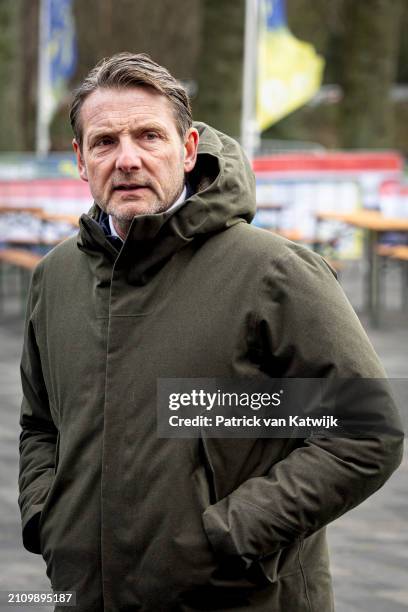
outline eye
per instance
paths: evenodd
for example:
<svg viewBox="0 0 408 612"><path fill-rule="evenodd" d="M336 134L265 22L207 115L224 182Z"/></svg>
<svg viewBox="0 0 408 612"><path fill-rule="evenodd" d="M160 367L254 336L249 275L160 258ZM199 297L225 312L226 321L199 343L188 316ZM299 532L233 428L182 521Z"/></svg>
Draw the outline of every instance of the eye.
<svg viewBox="0 0 408 612"><path fill-rule="evenodd" d="M111 145L113 142L113 138L108 136L104 136L97 139L94 144L94 147L102 147Z"/></svg>
<svg viewBox="0 0 408 612"><path fill-rule="evenodd" d="M144 135L145 139L149 141L154 141L158 139L159 139L159 135L157 132L153 131L148 131L144 133Z"/></svg>

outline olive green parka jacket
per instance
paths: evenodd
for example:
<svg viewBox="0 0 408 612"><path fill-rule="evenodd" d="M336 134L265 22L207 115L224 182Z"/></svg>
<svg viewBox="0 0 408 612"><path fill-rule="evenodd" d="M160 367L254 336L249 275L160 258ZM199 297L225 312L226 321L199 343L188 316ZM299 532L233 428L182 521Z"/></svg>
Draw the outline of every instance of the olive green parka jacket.
<svg viewBox="0 0 408 612"><path fill-rule="evenodd" d="M249 224L255 211L254 177L239 146L231 139L201 123L198 162L189 179L196 192L177 211L135 218L120 253L109 243L97 221L100 212L97 206L81 217L79 236L65 241L43 259L34 273L30 292L21 370L24 399L21 414L20 502L24 544L29 551L43 554L53 590L77 592L77 612L190 612L194 611L329 612L334 609L324 527L376 491L397 467L401 458L401 436L373 436L368 439L319 438L303 439L159 439L156 430L156 384L158 378L252 378L260 373L273 377L381 377L385 375L365 334L329 267L318 255ZM400 427L392 402L387 395L375 399L389 424Z"/></svg>

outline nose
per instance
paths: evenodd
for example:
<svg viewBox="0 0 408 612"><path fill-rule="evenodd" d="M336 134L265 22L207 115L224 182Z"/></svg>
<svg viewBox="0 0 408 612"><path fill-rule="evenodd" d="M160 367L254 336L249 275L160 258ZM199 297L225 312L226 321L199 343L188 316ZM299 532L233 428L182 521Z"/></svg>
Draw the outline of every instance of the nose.
<svg viewBox="0 0 408 612"><path fill-rule="evenodd" d="M117 154L116 163L116 169L117 169L125 173L127 173L137 169L140 169L142 165L141 154L140 150L134 142L129 138L124 138L120 140Z"/></svg>

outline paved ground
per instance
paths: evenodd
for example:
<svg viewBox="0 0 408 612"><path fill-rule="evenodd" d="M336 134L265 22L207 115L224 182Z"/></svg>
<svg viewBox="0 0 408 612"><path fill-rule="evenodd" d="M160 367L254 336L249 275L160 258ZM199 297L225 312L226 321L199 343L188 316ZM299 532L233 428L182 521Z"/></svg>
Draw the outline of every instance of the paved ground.
<svg viewBox="0 0 408 612"><path fill-rule="evenodd" d="M337 612L408 612L408 513L407 496L408 474L408 453L403 464L390 480L385 487L359 507L334 523L329 530L329 535L335 590ZM20 397L18 370L21 341L21 322L14 314L16 304L8 304L9 311L0 323L0 567L0 592L12 589L39 590L49 588L42 559L25 551L21 544L19 517L16 501L18 416ZM383 328L379 331L367 330L390 376L408 379L408 321L406 316L398 312L398 285L391 287L387 300L387 306L394 309L383 322ZM343 280L355 306L359 306L361 291L357 274L352 273ZM0 603L0 611L40 609L12 607ZM402 393L407 392L408 380L403 383ZM291 612L289 608L283 612Z"/></svg>
<svg viewBox="0 0 408 612"><path fill-rule="evenodd" d="M19 402L20 404L19 380L20 332L20 325L9 323L6 327L0 326L0 501L1 505L0 514L0 591L5 591L10 589L41 590L49 590L49 583L45 575L44 564L41 557L32 555L24 550L21 543L20 527L18 514L16 485L18 465L18 450L17 443ZM12 611L19 608L5 605L0 602L0 612ZM28 607L24 610L33 610L38 608Z"/></svg>

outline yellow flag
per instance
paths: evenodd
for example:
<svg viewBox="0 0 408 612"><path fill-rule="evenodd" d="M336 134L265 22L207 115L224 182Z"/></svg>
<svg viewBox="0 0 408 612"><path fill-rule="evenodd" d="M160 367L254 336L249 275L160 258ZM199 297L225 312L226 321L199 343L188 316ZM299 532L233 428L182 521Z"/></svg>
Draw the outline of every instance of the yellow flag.
<svg viewBox="0 0 408 612"><path fill-rule="evenodd" d="M256 113L257 128L262 131L299 107L312 98L320 86L325 61L315 51L312 45L301 41L295 38L287 28L284 0L260 0L260 24L258 44L257 90Z"/></svg>

